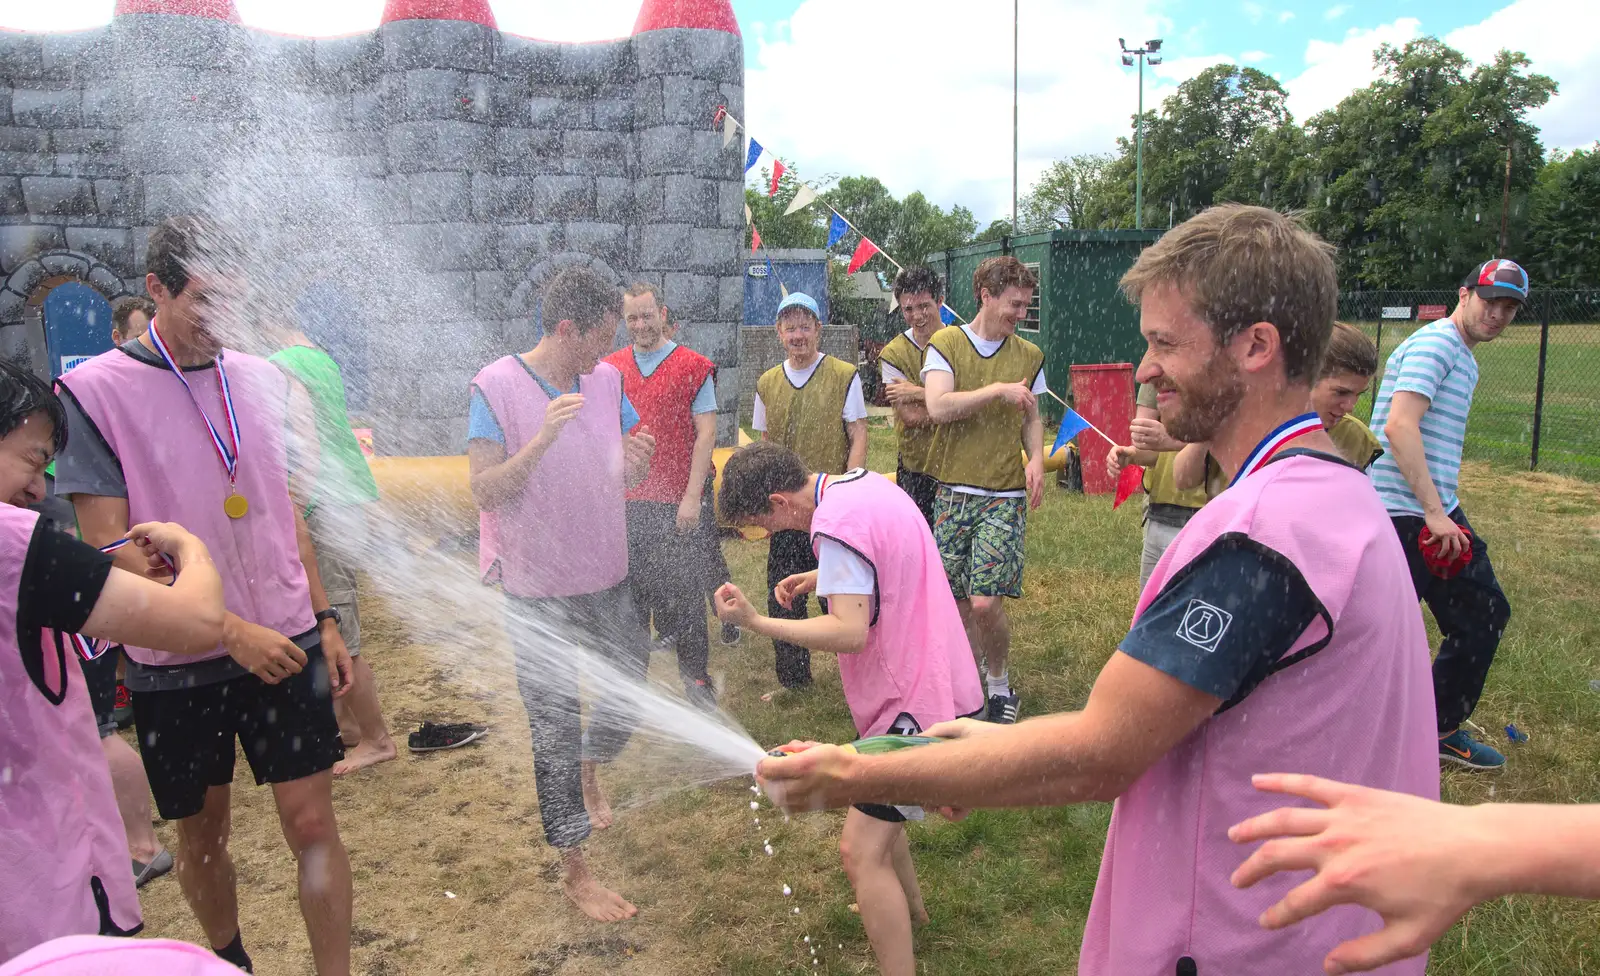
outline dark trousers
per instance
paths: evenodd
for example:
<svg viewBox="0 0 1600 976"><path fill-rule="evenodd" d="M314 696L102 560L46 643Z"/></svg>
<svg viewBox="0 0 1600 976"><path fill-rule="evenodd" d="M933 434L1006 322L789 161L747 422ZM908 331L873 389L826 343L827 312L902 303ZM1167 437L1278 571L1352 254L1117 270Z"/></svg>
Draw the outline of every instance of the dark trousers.
<svg viewBox="0 0 1600 976"><path fill-rule="evenodd" d="M922 513L931 530L934 523L934 505L940 483L934 478L926 474L910 471L897 461L896 484L912 498Z"/></svg>
<svg viewBox="0 0 1600 976"><path fill-rule="evenodd" d="M774 587L786 577L815 570L818 566L807 531L781 530L771 535L767 567L767 586L768 616L775 618L800 620L808 616L809 597L797 598L790 608L784 608L773 595ZM809 685L812 680L809 651L797 645L774 640L776 671L780 683L788 689Z"/></svg>
<svg viewBox="0 0 1600 976"><path fill-rule="evenodd" d="M1484 539L1473 533L1471 561L1459 575L1447 580L1435 576L1428 570L1417 542L1426 522L1419 516L1393 516L1393 522L1400 539L1418 598L1430 607L1443 637L1432 668L1439 734L1452 733L1472 713L1481 694L1502 635L1511 615L1509 603L1495 576ZM1450 513L1451 520L1471 530L1461 506Z"/></svg>
<svg viewBox="0 0 1600 976"><path fill-rule="evenodd" d="M507 630L513 652L518 686L529 719L534 757L535 783L546 840L553 848L575 848L590 835L590 824L582 796L581 761L611 762L627 744L637 720L631 689L615 688L620 683L644 682L648 667L649 644L634 608L627 582L607 590L577 596L529 599L506 597ZM586 675L591 683L593 704L587 728L582 727L579 680ZM607 694L608 684L619 693Z"/></svg>
<svg viewBox="0 0 1600 976"><path fill-rule="evenodd" d="M708 598L722 585L731 581L731 573L722 549L721 530L717 523L713 478L708 478L702 497L701 520L696 536L701 551L706 593Z"/></svg>
<svg viewBox="0 0 1600 976"><path fill-rule="evenodd" d="M709 653L702 545L695 535L680 535L676 529L677 504L633 500L627 503L629 578L634 605L642 627L648 631L653 616L657 633L674 639L680 675L685 682L706 679Z"/></svg>

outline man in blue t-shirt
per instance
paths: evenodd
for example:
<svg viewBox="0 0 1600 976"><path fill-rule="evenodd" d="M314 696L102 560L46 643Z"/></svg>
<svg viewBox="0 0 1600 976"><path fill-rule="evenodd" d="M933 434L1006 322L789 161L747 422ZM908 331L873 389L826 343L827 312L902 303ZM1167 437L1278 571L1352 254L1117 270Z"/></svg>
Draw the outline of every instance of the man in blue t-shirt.
<svg viewBox="0 0 1600 976"><path fill-rule="evenodd" d="M1370 468L1371 478L1400 536L1418 596L1432 611L1443 637L1433 668L1441 759L1476 771L1502 767L1505 757L1461 728L1478 701L1511 609L1497 581L1483 539L1473 532L1456 495L1468 416L1479 372L1472 349L1499 336L1528 297L1530 279L1520 265L1499 258L1479 265L1459 288L1459 302L1451 316L1420 328L1397 347L1388 360L1370 423L1385 453ZM1441 568L1468 551L1470 560L1454 575ZM1422 541L1438 548L1433 567L1423 553Z"/></svg>

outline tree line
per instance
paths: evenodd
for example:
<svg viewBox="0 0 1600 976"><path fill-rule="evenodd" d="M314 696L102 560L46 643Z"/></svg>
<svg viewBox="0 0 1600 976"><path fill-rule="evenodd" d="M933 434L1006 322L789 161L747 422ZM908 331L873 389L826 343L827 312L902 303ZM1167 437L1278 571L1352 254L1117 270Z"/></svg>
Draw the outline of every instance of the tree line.
<svg viewBox="0 0 1600 976"><path fill-rule="evenodd" d="M1310 226L1338 247L1341 279L1350 289L1445 287L1488 255L1521 261L1542 287L1600 287L1600 145L1572 152L1547 152L1529 115L1558 91L1554 79L1532 72L1524 54L1502 50L1491 63L1477 65L1438 38L1424 37L1398 47L1384 43L1373 53L1378 79L1300 124L1293 118L1281 83L1255 68L1223 63L1203 71L1144 116L1144 220L1135 220L1135 139L1120 138L1113 152L1081 154L1052 163L1019 204L1019 233L1065 228L1095 229L1166 228L1217 202L1236 201L1302 212ZM917 262L933 252L1013 233L1008 221L995 221L980 233L971 211L958 205L946 212L916 192L899 201L874 177L845 177L821 197L903 264ZM758 227L769 246L821 247L827 238L827 210L812 208L784 218L782 211L796 186L786 173L776 199L754 190L747 193Z"/></svg>

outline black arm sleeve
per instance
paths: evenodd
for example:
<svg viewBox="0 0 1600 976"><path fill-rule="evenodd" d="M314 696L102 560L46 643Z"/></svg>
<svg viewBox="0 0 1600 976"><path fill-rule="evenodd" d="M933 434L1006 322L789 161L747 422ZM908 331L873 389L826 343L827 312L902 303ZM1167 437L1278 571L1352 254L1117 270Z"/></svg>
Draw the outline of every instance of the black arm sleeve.
<svg viewBox="0 0 1600 976"><path fill-rule="evenodd" d="M65 632L78 632L86 622L103 589L112 567L112 556L55 529L42 518L37 525L28 549L20 579L17 621L19 633L32 633L43 627Z"/></svg>
<svg viewBox="0 0 1600 976"><path fill-rule="evenodd" d="M1229 534L1218 539L1206 551L1176 573L1138 619L1120 646L1121 651L1203 692L1234 703L1266 677L1319 616L1326 616L1320 602L1296 567L1286 557L1243 536Z"/></svg>

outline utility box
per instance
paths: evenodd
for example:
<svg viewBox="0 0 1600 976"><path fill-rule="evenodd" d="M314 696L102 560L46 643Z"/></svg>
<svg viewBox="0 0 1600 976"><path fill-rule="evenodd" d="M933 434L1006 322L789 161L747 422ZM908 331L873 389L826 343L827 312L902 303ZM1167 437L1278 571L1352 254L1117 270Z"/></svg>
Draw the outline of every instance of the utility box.
<svg viewBox="0 0 1600 976"><path fill-rule="evenodd" d="M1042 347L1047 378L1053 392L1068 398L1070 370L1073 364L1139 362L1146 347L1139 331L1138 309L1121 294L1117 283L1145 248L1159 239L1162 231L1116 231L1058 230L977 244L929 255L926 263L946 281L947 304L968 322L978 312L972 285L972 277L981 260L1010 253L1037 272L1040 282L1027 322L1019 325L1018 334ZM1045 414L1053 421L1060 418L1060 406L1053 398L1045 398Z"/></svg>
<svg viewBox="0 0 1600 976"><path fill-rule="evenodd" d="M786 293L803 292L817 301L823 324L831 322L827 271L828 253L822 249L763 249L758 255L746 255L744 262L743 326L775 326L778 306Z"/></svg>

